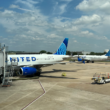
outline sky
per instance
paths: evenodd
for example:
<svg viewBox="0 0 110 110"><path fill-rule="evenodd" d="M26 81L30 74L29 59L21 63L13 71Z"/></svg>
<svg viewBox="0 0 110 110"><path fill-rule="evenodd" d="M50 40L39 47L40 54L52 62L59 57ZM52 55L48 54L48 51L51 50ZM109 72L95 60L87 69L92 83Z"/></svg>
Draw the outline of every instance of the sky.
<svg viewBox="0 0 110 110"><path fill-rule="evenodd" d="M35 52L39 52L40 50L44 50L52 52L55 52L58 48L64 39L65 37L69 38L68 46L67 50L72 51L87 51L92 52L90 51L99 52L104 52L105 49L110 49L110 0L0 0L0 43L9 46L9 50L20 51Z"/></svg>

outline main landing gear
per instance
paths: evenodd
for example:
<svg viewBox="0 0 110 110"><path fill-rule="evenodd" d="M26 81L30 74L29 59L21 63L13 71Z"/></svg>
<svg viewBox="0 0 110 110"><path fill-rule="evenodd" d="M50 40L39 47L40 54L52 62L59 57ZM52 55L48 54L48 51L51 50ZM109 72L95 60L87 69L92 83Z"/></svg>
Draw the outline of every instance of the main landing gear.
<svg viewBox="0 0 110 110"><path fill-rule="evenodd" d="M0 77L0 83L1 85L3 78L2 80L3 76L1 74Z"/></svg>
<svg viewBox="0 0 110 110"><path fill-rule="evenodd" d="M37 72L36 75L39 76L40 76L41 72Z"/></svg>
<svg viewBox="0 0 110 110"><path fill-rule="evenodd" d="M37 71L36 76L40 76L42 70L41 69L37 69Z"/></svg>
<svg viewBox="0 0 110 110"><path fill-rule="evenodd" d="M94 61L92 61L90 62L94 63ZM87 61L88 64L90 61Z"/></svg>
<svg viewBox="0 0 110 110"><path fill-rule="evenodd" d="M89 61L86 62L89 63Z"/></svg>
<svg viewBox="0 0 110 110"><path fill-rule="evenodd" d="M94 61L91 62L94 63Z"/></svg>

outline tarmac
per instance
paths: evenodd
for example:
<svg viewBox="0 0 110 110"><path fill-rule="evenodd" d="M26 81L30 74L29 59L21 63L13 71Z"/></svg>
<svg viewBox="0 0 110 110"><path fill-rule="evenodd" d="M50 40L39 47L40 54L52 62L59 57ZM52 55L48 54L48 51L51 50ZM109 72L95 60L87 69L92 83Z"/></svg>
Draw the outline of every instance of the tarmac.
<svg viewBox="0 0 110 110"><path fill-rule="evenodd" d="M0 87L0 110L110 110L110 83L102 84L94 84L92 79L91 81L91 79L95 73L102 73L102 74L106 73L110 73L110 63L100 62L97 62L93 63L84 63L86 64L78 63L67 63L66 65L62 65L58 64L42 68L42 72L40 77L33 79L35 78L24 80L15 80L12 82L10 87L1 87L1 84ZM62 76L62 72L66 74L66 76Z"/></svg>

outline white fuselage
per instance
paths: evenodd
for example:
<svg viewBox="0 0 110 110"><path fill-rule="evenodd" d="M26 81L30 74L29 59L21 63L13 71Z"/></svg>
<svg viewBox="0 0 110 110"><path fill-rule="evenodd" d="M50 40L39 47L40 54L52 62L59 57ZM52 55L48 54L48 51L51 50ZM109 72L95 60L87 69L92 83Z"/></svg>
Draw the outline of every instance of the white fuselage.
<svg viewBox="0 0 110 110"><path fill-rule="evenodd" d="M74 55L74 57L76 57L80 56L78 57L84 60L92 61L99 60L107 60L108 58L108 56L104 56L103 54L103 56L93 55Z"/></svg>
<svg viewBox="0 0 110 110"><path fill-rule="evenodd" d="M12 64L11 63L11 58L17 58L18 64L19 65L28 65L26 66L31 65L40 65L53 64L57 62L63 61L63 58L67 58L70 56L66 55L60 55L46 54L40 54L34 55L36 54L30 54L32 55L28 54L24 55L25 54L22 54L18 55L8 55L8 65Z"/></svg>

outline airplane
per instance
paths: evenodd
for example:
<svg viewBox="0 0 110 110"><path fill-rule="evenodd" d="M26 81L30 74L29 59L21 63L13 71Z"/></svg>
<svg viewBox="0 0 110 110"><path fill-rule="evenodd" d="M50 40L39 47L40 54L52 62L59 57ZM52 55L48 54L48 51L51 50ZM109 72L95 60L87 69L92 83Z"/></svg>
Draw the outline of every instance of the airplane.
<svg viewBox="0 0 110 110"><path fill-rule="evenodd" d="M94 61L107 60L110 55L110 49L107 54L99 56L97 55L75 55L72 57L78 57L78 61L81 62L85 63L86 60L88 64L91 60L92 63L94 63Z"/></svg>
<svg viewBox="0 0 110 110"><path fill-rule="evenodd" d="M68 58L71 56L67 55L66 56L66 52L68 44L68 38L65 38L64 40L58 49L56 53L52 54L29 54L23 55L25 54L15 55L8 55L8 63L6 64L11 65L12 59L14 58L18 59L17 60L13 62L17 62L19 67L19 74L22 75L26 76L30 75L34 75L37 74L35 75L40 76L41 71L41 67L46 66L52 65L55 64L67 64L64 62L60 62L62 61L66 58Z"/></svg>

